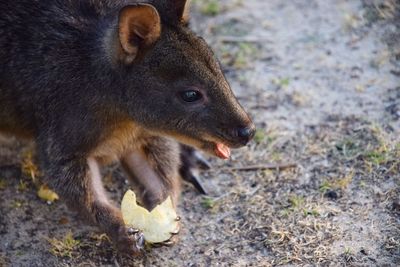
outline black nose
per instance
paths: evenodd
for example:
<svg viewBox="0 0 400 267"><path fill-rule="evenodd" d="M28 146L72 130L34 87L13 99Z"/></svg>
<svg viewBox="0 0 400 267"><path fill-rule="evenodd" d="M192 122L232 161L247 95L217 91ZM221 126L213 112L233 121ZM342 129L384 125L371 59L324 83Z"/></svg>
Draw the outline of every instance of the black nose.
<svg viewBox="0 0 400 267"><path fill-rule="evenodd" d="M244 141L246 143L252 139L254 137L255 133L256 130L254 126L243 127L239 128L238 127L237 133L238 137Z"/></svg>

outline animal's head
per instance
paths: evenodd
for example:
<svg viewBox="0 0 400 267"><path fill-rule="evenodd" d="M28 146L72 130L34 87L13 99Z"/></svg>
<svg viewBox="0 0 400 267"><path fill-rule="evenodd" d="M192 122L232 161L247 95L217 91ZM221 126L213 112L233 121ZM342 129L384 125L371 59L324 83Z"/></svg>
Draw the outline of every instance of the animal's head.
<svg viewBox="0 0 400 267"><path fill-rule="evenodd" d="M129 108L134 119L146 128L156 133L160 133L173 137L183 143L191 145L222 158L228 158L230 154L230 148L236 148L245 145L254 135L255 127L251 120L237 100L223 74L221 68L212 51L203 39L195 35L186 25L186 0L177 0L173 1L154 1L162 4L155 6L148 4L138 4L124 7L119 13L117 38L118 42L118 61L126 74L124 78L131 87L127 86L128 99L132 100Z"/></svg>

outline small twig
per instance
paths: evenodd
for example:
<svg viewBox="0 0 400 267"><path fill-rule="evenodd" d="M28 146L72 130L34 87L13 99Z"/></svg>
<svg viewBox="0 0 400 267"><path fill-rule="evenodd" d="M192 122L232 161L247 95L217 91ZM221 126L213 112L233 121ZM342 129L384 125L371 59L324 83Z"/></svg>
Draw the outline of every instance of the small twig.
<svg viewBox="0 0 400 267"><path fill-rule="evenodd" d="M255 189L247 194L245 195L251 196L255 195L255 194L261 187L262 186L257 186Z"/></svg>
<svg viewBox="0 0 400 267"><path fill-rule="evenodd" d="M295 168L298 166L297 163L288 163L284 164L272 164L256 165L252 165L240 167L222 168L221 171L251 171L256 170L275 169L279 169L279 170L291 168Z"/></svg>
<svg viewBox="0 0 400 267"><path fill-rule="evenodd" d="M246 43L269 42L267 43L272 42L265 37L247 36L238 37L236 36L222 36L218 38L218 41L224 43L231 43L244 42Z"/></svg>

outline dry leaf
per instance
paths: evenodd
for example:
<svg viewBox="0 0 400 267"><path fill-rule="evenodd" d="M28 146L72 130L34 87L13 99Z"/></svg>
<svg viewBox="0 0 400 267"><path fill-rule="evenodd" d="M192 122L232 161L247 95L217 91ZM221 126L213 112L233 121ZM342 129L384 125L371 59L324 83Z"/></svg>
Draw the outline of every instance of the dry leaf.
<svg viewBox="0 0 400 267"><path fill-rule="evenodd" d="M59 199L59 197L55 192L50 189L45 185L41 185L37 193L37 194L41 199L49 202L53 202Z"/></svg>

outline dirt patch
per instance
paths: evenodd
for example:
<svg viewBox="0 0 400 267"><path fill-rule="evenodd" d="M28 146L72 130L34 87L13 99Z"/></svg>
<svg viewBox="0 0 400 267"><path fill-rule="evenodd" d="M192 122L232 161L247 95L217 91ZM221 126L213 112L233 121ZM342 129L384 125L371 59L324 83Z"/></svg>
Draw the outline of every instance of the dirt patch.
<svg viewBox="0 0 400 267"><path fill-rule="evenodd" d="M236 151L228 162L212 159L213 169L202 174L211 195L207 198L200 196L186 184L178 210L184 221L179 243L173 247L149 250L142 259L130 259L119 256L113 249L107 237L95 228L84 224L60 202L49 205L37 197L36 189L30 177L21 171L21 163L27 150L32 150L31 144L4 137L0 141L0 191L2 198L0 205L0 266L238 266L303 265L400 266L400 116L399 7L396 1L277 1L218 1L208 0L194 2L192 26L211 43L222 62L229 80L243 105L250 111L259 128L255 141L246 148ZM129 187L120 170L115 166L104 171L104 178L107 190L115 201L120 202L122 195ZM253 165L287 164L295 162L295 167L244 171L237 168Z"/></svg>

